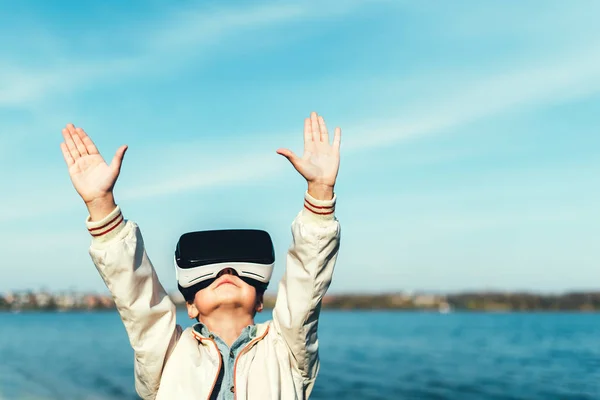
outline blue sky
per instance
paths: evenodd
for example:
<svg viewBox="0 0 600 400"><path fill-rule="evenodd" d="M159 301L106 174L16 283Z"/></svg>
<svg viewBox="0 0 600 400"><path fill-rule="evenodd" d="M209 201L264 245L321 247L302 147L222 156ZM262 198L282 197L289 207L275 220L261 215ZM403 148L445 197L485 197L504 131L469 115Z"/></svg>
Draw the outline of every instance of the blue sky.
<svg viewBox="0 0 600 400"><path fill-rule="evenodd" d="M329 125L343 128L342 161L337 189L337 215L343 227L343 242L331 292L420 290L449 291L477 289L555 291L597 289L600 285L600 191L600 29L596 23L600 2L514 1L498 3L471 1L437 2L324 0L316 1L260 1L2 2L0 11L0 97L0 266L0 291L33 288L106 290L87 253L90 240L84 225L86 210L72 187L59 148L61 128L70 121L86 129L107 159L122 144L130 145L115 194L127 218L139 223L156 270L168 291L176 288L172 256L179 235L190 230L252 226L270 231L276 244L278 261L273 280L279 280L290 239L290 222L301 208L305 182L274 150L284 146L301 153L303 120L313 109L324 116Z"/></svg>

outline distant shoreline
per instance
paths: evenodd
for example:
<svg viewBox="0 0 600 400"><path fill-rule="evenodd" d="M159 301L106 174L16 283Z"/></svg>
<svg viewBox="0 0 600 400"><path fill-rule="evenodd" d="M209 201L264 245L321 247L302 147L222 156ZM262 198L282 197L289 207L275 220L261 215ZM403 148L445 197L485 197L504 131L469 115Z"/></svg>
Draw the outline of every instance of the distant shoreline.
<svg viewBox="0 0 600 400"><path fill-rule="evenodd" d="M453 309L449 314L494 314L498 315L507 314L600 314L600 310L504 310L506 311L485 310ZM89 314L116 313L116 309L74 309L62 310L56 309L52 310L36 309L16 310L0 309L0 315L11 314L15 315L28 314ZM324 308L321 312L332 312L351 313L356 312L375 313L379 312L400 313L404 313L408 314L415 313L438 314L447 314L434 309L401 309L397 308L393 309L370 308L342 309ZM177 307L175 311L182 312L186 310L182 307ZM262 312L270 312L273 308L264 308Z"/></svg>
<svg viewBox="0 0 600 400"><path fill-rule="evenodd" d="M529 293L471 292L445 295L433 294L407 294L403 293L373 294L353 294L327 295L322 301L322 310L359 311L426 311L446 313L451 312L484 312L495 313L518 312L570 312L589 313L600 312L600 292L576 292L557 295L544 295ZM55 295L47 293L21 292L21 293L0 295L0 312L93 312L114 311L115 307L111 296L91 294L65 294ZM185 303L178 292L169 295L178 309L185 309ZM266 309L273 309L275 302L275 295L265 295L264 305Z"/></svg>

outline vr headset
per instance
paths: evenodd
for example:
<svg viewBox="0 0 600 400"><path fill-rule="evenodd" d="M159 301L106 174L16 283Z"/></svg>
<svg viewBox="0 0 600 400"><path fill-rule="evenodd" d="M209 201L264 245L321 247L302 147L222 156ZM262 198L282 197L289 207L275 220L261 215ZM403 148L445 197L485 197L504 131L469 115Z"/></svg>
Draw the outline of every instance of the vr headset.
<svg viewBox="0 0 600 400"><path fill-rule="evenodd" d="M216 230L192 232L186 233L181 236L176 246L175 255L175 263L178 288L187 301L192 301L196 293L210 285L222 270L228 268L233 269L242 280L262 291L266 289L270 280L274 266L275 259L273 243L269 234L261 230L240 229L238 230Z"/></svg>

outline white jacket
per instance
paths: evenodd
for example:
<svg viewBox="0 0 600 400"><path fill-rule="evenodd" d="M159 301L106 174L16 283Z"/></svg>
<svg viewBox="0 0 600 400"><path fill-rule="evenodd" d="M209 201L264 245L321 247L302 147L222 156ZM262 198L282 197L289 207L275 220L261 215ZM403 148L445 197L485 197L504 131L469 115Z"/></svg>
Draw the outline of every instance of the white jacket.
<svg viewBox="0 0 600 400"><path fill-rule="evenodd" d="M135 387L141 398L162 400L209 399L221 368L221 357L214 340L198 335L191 327L184 330L176 323L176 309L160 282L144 248L141 232L135 222L125 221L118 207L102 221L85 223L93 237L90 254L101 276L112 294L134 351ZM305 207L292 222L293 241L287 253L285 273L280 283L272 321L257 325L257 336L240 353L235 361L234 374L234 398L263 400L274 399L307 399L312 391L319 368L317 329L322 298L330 284L339 248L340 226L334 215L335 198L330 201L318 201L305 193Z"/></svg>

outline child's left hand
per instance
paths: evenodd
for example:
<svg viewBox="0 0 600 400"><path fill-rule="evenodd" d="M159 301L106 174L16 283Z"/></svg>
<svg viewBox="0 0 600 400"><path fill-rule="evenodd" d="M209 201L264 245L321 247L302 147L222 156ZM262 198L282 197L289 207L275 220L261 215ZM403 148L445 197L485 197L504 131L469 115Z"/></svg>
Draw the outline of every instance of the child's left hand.
<svg viewBox="0 0 600 400"><path fill-rule="evenodd" d="M319 116L313 111L310 117L305 119L304 128L304 154L301 158L288 149L278 149L277 153L282 155L288 159L294 167L307 181L309 194L315 198L321 200L329 200L333 198L333 191L339 169L340 159L341 128L336 128L334 133L333 144L330 144L329 135L323 117Z"/></svg>

